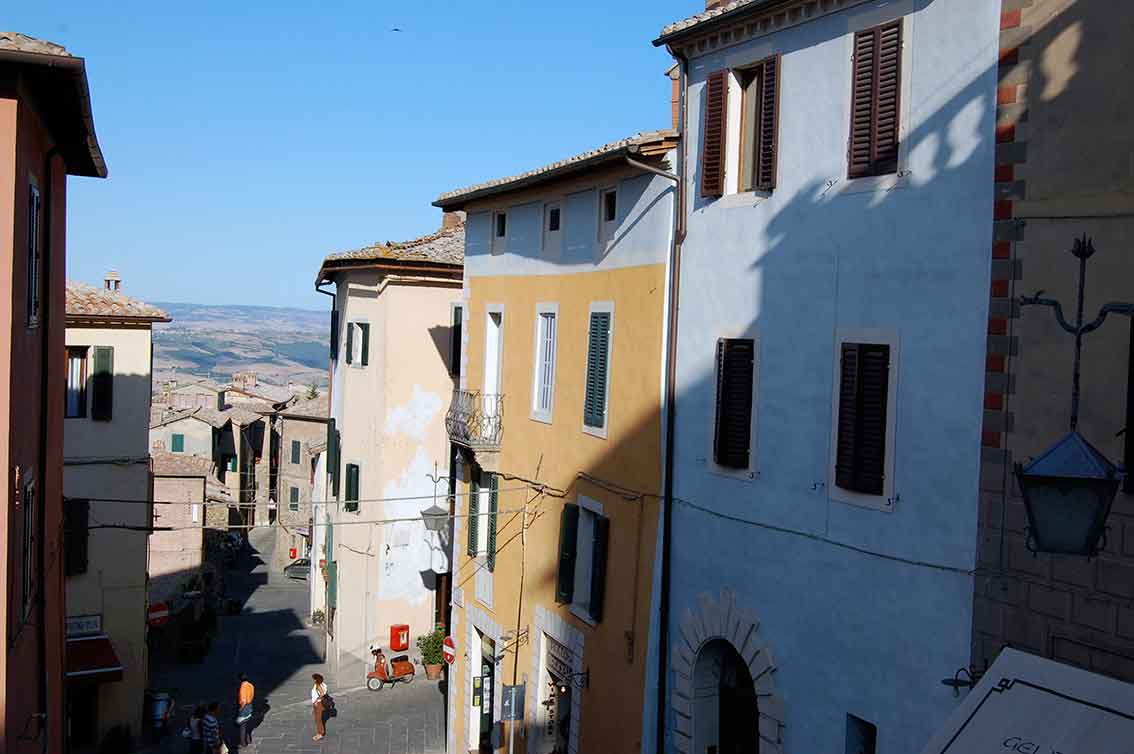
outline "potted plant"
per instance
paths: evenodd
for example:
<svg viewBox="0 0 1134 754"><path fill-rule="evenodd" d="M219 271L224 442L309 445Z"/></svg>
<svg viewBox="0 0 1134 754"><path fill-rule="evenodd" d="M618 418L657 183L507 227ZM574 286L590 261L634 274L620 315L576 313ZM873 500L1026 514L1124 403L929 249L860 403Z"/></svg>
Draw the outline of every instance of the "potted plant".
<svg viewBox="0 0 1134 754"><path fill-rule="evenodd" d="M425 669L426 678L430 680L436 680L440 677L443 664L443 648L444 632L440 628L417 638L417 646L421 654L421 661Z"/></svg>

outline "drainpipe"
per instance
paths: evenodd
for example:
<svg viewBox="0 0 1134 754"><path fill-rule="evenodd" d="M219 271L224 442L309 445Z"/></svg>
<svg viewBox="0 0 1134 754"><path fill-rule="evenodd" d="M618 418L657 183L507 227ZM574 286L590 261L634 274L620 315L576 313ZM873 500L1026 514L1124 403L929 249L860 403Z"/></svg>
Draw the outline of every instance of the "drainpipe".
<svg viewBox="0 0 1134 754"><path fill-rule="evenodd" d="M661 572L659 598L658 687L656 729L656 751L661 754L665 753L665 743L668 677L667 672L667 658L669 654L671 535L675 434L677 342L682 248L686 233L685 221L686 183L688 150L687 133L687 81L688 59L671 46L666 46L678 62L680 71L680 100L678 131L681 142L681 158L678 168L677 197L670 265L668 320L666 347L665 401L666 415L663 497L660 502L662 515Z"/></svg>
<svg viewBox="0 0 1134 754"><path fill-rule="evenodd" d="M322 280L315 283L315 292L331 297L332 310L334 310L337 304L337 297L335 293L329 291L323 290L320 286L327 284L331 281ZM328 413L330 413L333 395L333 370L329 358L328 369Z"/></svg>
<svg viewBox="0 0 1134 754"><path fill-rule="evenodd" d="M54 146L45 154L43 164L43 205L45 209L42 221L40 277L41 284L40 317L41 334L40 427L39 433L37 494L39 505L37 516L37 562L40 582L37 591L37 659L42 677L39 691L41 751L47 754L49 735L48 725L49 705L48 687L50 676L47 665L47 605L46 600L47 572L46 553L47 511L45 490L47 478L49 419L52 392L48 374L54 357L51 351L53 294L52 277L52 252L53 196L52 163L60 148ZM62 472L58 481L62 485Z"/></svg>

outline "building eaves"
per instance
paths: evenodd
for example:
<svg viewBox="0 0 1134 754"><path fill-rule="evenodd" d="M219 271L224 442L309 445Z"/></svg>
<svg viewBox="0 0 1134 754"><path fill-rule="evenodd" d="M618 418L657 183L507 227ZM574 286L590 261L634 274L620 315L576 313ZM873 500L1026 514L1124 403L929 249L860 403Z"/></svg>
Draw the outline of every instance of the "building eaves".
<svg viewBox="0 0 1134 754"><path fill-rule="evenodd" d="M324 280L326 273L333 270L382 263L394 265L404 265L408 270L418 266L442 266L458 275L463 265L465 234L464 222L462 218L455 226L442 229L409 241L376 243L354 250L329 254L323 261L317 282Z"/></svg>
<svg viewBox="0 0 1134 754"><path fill-rule="evenodd" d="M471 201L536 185L589 170L621 159L649 147L665 145L678 139L677 131L670 129L640 133L523 173L487 181L441 194L432 204L447 211L461 208Z"/></svg>
<svg viewBox="0 0 1134 754"><path fill-rule="evenodd" d="M68 174L104 178L108 175L106 164L96 136L84 59L70 54L62 46L16 32L0 32L0 66L10 65L19 68L24 74L32 91L38 93L38 103L59 146Z"/></svg>
<svg viewBox="0 0 1134 754"><path fill-rule="evenodd" d="M795 0L732 0L663 27L658 38L652 42L656 47L668 44L688 35L706 30L720 23L725 23L751 11L768 9L777 5L786 4Z"/></svg>
<svg viewBox="0 0 1134 754"><path fill-rule="evenodd" d="M169 315L159 308L118 292L78 282L67 281L66 286L66 313L69 324L79 320L100 319L119 321L150 322L168 322L172 321Z"/></svg>

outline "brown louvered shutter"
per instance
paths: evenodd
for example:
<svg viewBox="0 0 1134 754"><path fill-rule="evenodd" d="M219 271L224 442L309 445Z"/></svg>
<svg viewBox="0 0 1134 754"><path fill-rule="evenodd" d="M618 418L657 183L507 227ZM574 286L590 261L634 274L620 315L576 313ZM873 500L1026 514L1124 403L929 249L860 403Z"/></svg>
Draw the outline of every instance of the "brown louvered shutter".
<svg viewBox="0 0 1134 754"><path fill-rule="evenodd" d="M722 195L724 187L726 118L727 114L727 71L717 71L708 76L704 90L704 117L702 131L701 180L701 195L707 197L717 197Z"/></svg>
<svg viewBox="0 0 1134 754"><path fill-rule="evenodd" d="M776 55L766 60L760 68L761 82L759 120L757 124L757 140L758 148L756 177L756 189L770 191L776 186L778 142L778 117L780 56Z"/></svg>
<svg viewBox="0 0 1134 754"><path fill-rule="evenodd" d="M848 149L848 175L852 178L897 172L899 147L902 30L901 19L855 34L854 48L851 127Z"/></svg>
<svg viewBox="0 0 1134 754"><path fill-rule="evenodd" d="M714 459L719 465L731 468L747 469L749 465L751 432L752 396L754 361L754 341L750 339L719 339L717 346L717 385L716 428L714 442Z"/></svg>
<svg viewBox="0 0 1134 754"><path fill-rule="evenodd" d="M836 460L836 485L842 488L872 495L884 495L890 349L889 345L845 343L842 347L840 390Z"/></svg>

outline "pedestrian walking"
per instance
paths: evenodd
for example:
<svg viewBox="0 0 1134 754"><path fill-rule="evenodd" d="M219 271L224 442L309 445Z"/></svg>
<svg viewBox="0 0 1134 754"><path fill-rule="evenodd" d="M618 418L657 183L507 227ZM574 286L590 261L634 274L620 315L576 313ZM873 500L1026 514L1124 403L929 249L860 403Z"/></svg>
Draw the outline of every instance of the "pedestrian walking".
<svg viewBox="0 0 1134 754"><path fill-rule="evenodd" d="M312 675L313 681L311 692L311 702L313 706L313 713L316 732L312 740L318 741L324 738L326 732L325 723L327 715L324 700L328 695L328 688L322 675L316 673Z"/></svg>
<svg viewBox="0 0 1134 754"><path fill-rule="evenodd" d="M205 754L222 754L223 741L221 737L219 720L220 706L219 702L213 700L208 706L202 722L202 734Z"/></svg>
<svg viewBox="0 0 1134 754"><path fill-rule="evenodd" d="M203 724L203 720L206 714L206 708L204 704L198 704L191 714L187 724L188 736L188 750L189 754L204 754Z"/></svg>
<svg viewBox="0 0 1134 754"><path fill-rule="evenodd" d="M249 680L246 674L242 672L238 676L237 711L235 720L238 727L238 747L251 746L251 735L249 727L253 714L254 686Z"/></svg>

